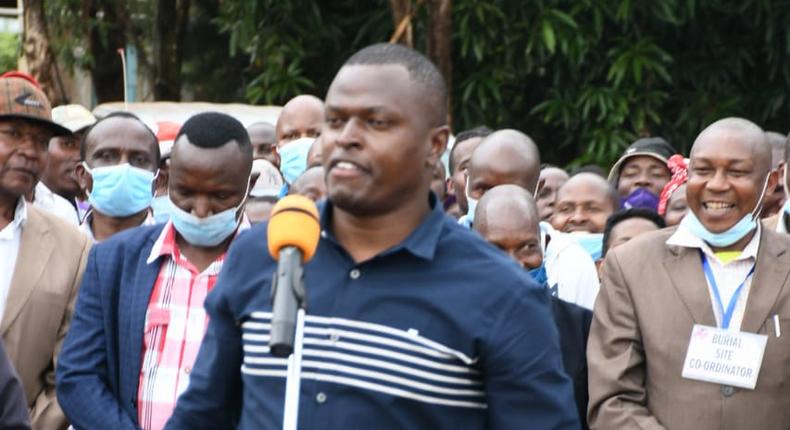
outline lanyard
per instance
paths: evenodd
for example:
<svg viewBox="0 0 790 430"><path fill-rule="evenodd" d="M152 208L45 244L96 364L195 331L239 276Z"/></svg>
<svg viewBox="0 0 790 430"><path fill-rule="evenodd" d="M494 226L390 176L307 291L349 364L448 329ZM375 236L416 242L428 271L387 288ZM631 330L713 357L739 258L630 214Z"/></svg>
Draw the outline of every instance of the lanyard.
<svg viewBox="0 0 790 430"><path fill-rule="evenodd" d="M703 270L713 292L721 315L721 328L728 329L735 307L744 286L746 282L754 272L756 264L753 264L750 270L747 274L744 280L737 288L733 294L725 311L720 294L719 289L707 259L703 252L700 250L700 254L702 261Z"/></svg>

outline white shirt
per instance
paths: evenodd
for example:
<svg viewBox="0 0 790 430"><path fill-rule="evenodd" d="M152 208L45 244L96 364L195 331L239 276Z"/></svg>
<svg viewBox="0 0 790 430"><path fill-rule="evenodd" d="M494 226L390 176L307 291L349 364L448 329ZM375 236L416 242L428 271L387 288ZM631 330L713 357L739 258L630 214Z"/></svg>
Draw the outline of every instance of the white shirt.
<svg viewBox="0 0 790 430"><path fill-rule="evenodd" d="M600 286L596 266L589 254L569 235L556 231L547 222L540 222L542 235L550 237L548 245L544 246L544 260L549 286L555 296L562 300L576 304L592 311Z"/></svg>
<svg viewBox="0 0 790 430"><path fill-rule="evenodd" d="M33 205L49 213L53 214L75 226L79 225L79 221L77 209L65 199L51 191L44 183L39 181L35 188Z"/></svg>
<svg viewBox="0 0 790 430"><path fill-rule="evenodd" d="M667 239L666 244L668 245L699 249L704 253L716 282L724 309L728 306L735 292L742 282L746 279L742 290L737 300L729 326L730 330L739 331L746 307L753 276L746 277L749 272L755 264L758 250L761 233L760 223L758 222L757 230L752 239L736 259L726 264L720 261L706 243L681 225L677 229L675 233ZM706 277L711 303L718 326L721 326L722 316L709 280ZM700 257L700 269L702 272L702 261ZM694 288L690 284L688 288Z"/></svg>
<svg viewBox="0 0 790 430"><path fill-rule="evenodd" d="M22 230L27 217L27 207L24 199L20 198L15 210L14 219L0 231L0 320L2 317L8 296L20 246Z"/></svg>
<svg viewBox="0 0 790 430"><path fill-rule="evenodd" d="M786 226L786 219L787 215L785 211L781 210L779 214L779 218L778 219L776 228L776 232L786 234L788 233Z"/></svg>

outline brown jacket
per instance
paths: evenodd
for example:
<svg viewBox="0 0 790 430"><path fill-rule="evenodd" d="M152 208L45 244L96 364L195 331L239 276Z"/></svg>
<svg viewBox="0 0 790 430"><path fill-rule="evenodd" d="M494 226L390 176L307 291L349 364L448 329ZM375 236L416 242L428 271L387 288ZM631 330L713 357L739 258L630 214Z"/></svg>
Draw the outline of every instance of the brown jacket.
<svg viewBox="0 0 790 430"><path fill-rule="evenodd" d="M716 326L709 293L697 250L671 246L665 243L675 229L666 229L639 237L607 254L601 288L596 302L588 347L589 383L589 420L591 429L664 429L681 430L760 429L790 429L790 336L790 238L763 228L759 246L757 263L741 327L742 331L768 335L767 347L755 390L747 390L681 378L681 374L692 328L695 323ZM774 314L780 315L782 337L776 337L773 319Z"/></svg>
<svg viewBox="0 0 790 430"><path fill-rule="evenodd" d="M58 430L68 427L66 419L57 403L55 391L55 361L69 326L77 293L91 244L90 240L74 226L28 204L26 221L23 225L19 251L0 328L8 354L23 384L34 429Z"/></svg>
<svg viewBox="0 0 790 430"><path fill-rule="evenodd" d="M765 218L761 220L763 227L772 231L776 231L778 222L781 212L780 213L780 214L773 215L769 217Z"/></svg>

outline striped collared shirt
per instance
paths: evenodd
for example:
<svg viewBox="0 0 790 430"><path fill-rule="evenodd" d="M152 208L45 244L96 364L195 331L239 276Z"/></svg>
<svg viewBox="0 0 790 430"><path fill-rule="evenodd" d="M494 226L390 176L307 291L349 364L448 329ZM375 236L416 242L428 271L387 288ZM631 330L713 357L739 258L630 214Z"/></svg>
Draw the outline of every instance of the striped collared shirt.
<svg viewBox="0 0 790 430"><path fill-rule="evenodd" d="M579 428L571 384L562 367L557 334L550 311L547 290L533 283L521 266L445 215L433 197L433 211L403 242L366 261L357 264L328 230L331 203L322 207L322 234L315 257L305 265L307 308L298 428L305 429L333 429L366 428L385 429ZM181 397L167 429L230 428L246 429L281 428L287 362L268 353L271 319L271 278L278 264L268 255L266 225L260 225L238 239L231 248L215 289L205 302L211 320L187 390Z"/></svg>
<svg viewBox="0 0 790 430"><path fill-rule="evenodd" d="M145 430L162 429L172 413L177 398L185 391L208 321L204 306L205 297L213 288L225 259L224 253L200 273L180 251L176 243L176 230L169 220L152 248L147 263L151 264L159 258L163 258L159 274L153 288L146 314L143 351L143 359L138 390L138 423ZM238 230L242 231L250 227L246 219Z"/></svg>

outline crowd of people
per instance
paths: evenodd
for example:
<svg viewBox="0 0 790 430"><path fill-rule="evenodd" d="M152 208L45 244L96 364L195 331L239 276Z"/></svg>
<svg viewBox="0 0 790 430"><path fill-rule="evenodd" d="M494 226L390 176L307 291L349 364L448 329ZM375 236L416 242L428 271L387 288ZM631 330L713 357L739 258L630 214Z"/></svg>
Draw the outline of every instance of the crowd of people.
<svg viewBox="0 0 790 430"><path fill-rule="evenodd" d="M781 429L790 427L790 343L790 214L786 165L790 155L790 140L742 118L723 118L702 129L685 155L659 136L634 141L608 172L595 165L571 170L541 162L540 145L522 131L482 126L450 134L446 83L435 66L421 54L401 45L377 44L358 51L338 70L324 99L302 94L285 104L276 122L244 124L221 112L200 112L181 124L162 121L152 126L128 111L96 118L83 105L52 106L36 81L22 72L5 73L0 80L0 429L269 429L282 427L288 360L271 354L272 278L278 262L269 254L267 224L275 204L289 193L305 196L317 203L321 234L315 255L304 267L307 306L298 416L299 428L714 429Z"/></svg>

